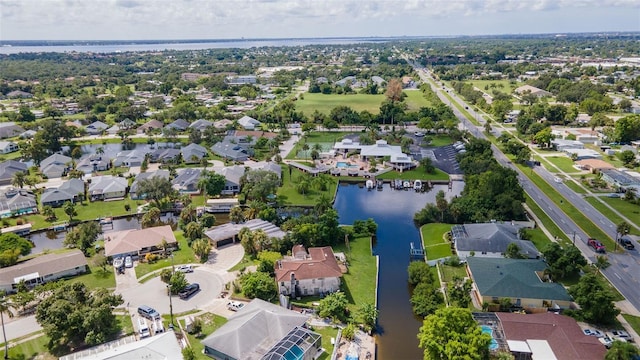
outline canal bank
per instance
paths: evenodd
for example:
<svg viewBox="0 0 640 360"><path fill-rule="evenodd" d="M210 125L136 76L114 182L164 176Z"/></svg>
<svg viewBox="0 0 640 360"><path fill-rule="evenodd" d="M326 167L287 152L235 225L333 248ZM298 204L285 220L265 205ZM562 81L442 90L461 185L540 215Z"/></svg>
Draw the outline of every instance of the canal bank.
<svg viewBox="0 0 640 360"><path fill-rule="evenodd" d="M377 239L373 246L373 254L379 257L379 267L377 295L378 308L380 312L376 337L378 359L420 359L424 356L418 346L417 334L422 321L413 315L409 298L408 278L407 269L409 262L409 249L412 242L417 246L421 246L419 230L413 223L413 215L429 202L435 202L435 196L440 190L444 191L449 199L459 194L464 187L464 183L455 181L450 191L448 185L436 185L428 192L419 193L412 191L394 191L387 187L382 191L370 191L357 185L341 183L337 192L334 207L338 212L340 224L351 224L354 220L372 218L378 223Z"/></svg>

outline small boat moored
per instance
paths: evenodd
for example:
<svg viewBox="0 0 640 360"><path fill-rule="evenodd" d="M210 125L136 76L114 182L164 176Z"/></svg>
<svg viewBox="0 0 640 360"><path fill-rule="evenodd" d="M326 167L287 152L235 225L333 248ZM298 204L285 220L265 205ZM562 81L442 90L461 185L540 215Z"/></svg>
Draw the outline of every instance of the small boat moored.
<svg viewBox="0 0 640 360"><path fill-rule="evenodd" d="M422 184L421 180L415 180L413 187L415 191L422 191Z"/></svg>
<svg viewBox="0 0 640 360"><path fill-rule="evenodd" d="M374 187L374 181L370 179L368 180L366 180L365 185L367 189L373 189Z"/></svg>

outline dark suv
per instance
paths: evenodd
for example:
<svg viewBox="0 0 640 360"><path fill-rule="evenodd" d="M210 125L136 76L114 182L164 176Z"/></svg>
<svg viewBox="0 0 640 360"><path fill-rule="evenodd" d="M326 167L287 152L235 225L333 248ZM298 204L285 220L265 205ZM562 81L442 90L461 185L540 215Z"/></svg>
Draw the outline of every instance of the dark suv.
<svg viewBox="0 0 640 360"><path fill-rule="evenodd" d="M606 251L606 249L604 245L599 241L595 239L592 238L588 240L588 246L592 247L596 252L601 253L605 253Z"/></svg>
<svg viewBox="0 0 640 360"><path fill-rule="evenodd" d="M621 246L628 250L632 250L636 247L634 245L628 237L624 236L620 238L619 237L618 241Z"/></svg>
<svg viewBox="0 0 640 360"><path fill-rule="evenodd" d="M188 285L181 291L178 294L181 299L187 299L195 293L200 289L199 284L195 283L193 283Z"/></svg>

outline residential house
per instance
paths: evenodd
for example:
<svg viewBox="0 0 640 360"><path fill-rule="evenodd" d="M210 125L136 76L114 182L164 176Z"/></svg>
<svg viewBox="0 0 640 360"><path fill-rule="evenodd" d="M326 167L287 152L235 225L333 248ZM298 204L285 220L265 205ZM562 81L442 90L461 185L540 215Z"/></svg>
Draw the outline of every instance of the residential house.
<svg viewBox="0 0 640 360"><path fill-rule="evenodd" d="M247 167L254 170L261 170L270 171L274 173L279 177L277 178L281 178L282 174L282 167L278 164L274 162L268 161L262 161L244 165Z"/></svg>
<svg viewBox="0 0 640 360"><path fill-rule="evenodd" d="M110 127L108 125L100 121L97 121L89 125L87 125L85 129L89 135L100 135Z"/></svg>
<svg viewBox="0 0 640 360"><path fill-rule="evenodd" d="M191 163L199 163L201 159L208 156L208 150L204 147L194 143L192 143L181 149L181 155L184 162L188 164Z"/></svg>
<svg viewBox="0 0 640 360"><path fill-rule="evenodd" d="M136 126L136 123L129 119L125 119L120 122L107 129L106 132L111 135L115 135L119 133L121 131L125 131L131 129Z"/></svg>
<svg viewBox="0 0 640 360"><path fill-rule="evenodd" d="M144 150L139 150L128 150L117 153L115 158L113 161L113 166L118 167L122 166L129 167L137 167L141 166L144 161L147 154Z"/></svg>
<svg viewBox="0 0 640 360"><path fill-rule="evenodd" d="M88 269L87 261L82 251L75 249L61 253L56 253L41 255L29 260L24 261L12 266L6 267L0 269L0 288L6 292L11 293L15 292L18 284L23 280L28 287L33 287L37 285L85 273Z"/></svg>
<svg viewBox="0 0 640 360"><path fill-rule="evenodd" d="M38 209L35 196L32 191L10 187L0 192L0 218L10 217L37 213Z"/></svg>
<svg viewBox="0 0 640 360"><path fill-rule="evenodd" d="M246 130L254 130L259 127L260 127L261 123L257 120L251 117L244 115L246 116L244 116L238 120L238 124L244 128Z"/></svg>
<svg viewBox="0 0 640 360"><path fill-rule="evenodd" d="M18 125L14 122L4 122L0 123L0 139L8 138L12 137L17 136L25 132L25 129Z"/></svg>
<svg viewBox="0 0 640 360"><path fill-rule="evenodd" d="M39 166L41 173L50 179L54 178L58 178L62 177L66 175L67 171L71 169L72 158L61 154L55 153L41 161Z"/></svg>
<svg viewBox="0 0 640 360"><path fill-rule="evenodd" d="M570 307L572 299L565 288L559 283L552 282L546 279L545 272L547 265L542 259L512 259L468 256L467 261L467 272L474 282L472 291L478 303L498 304L504 299L509 299L514 306L521 307L526 309L545 308L561 309Z"/></svg>
<svg viewBox="0 0 640 360"><path fill-rule="evenodd" d="M214 172L224 176L226 180L225 186L220 195L237 195L240 191L240 178L244 175L245 171L245 166L236 165L222 168L214 168Z"/></svg>
<svg viewBox="0 0 640 360"><path fill-rule="evenodd" d="M410 156L403 153L401 147L402 146L390 145L384 140L377 140L375 144L371 145L364 145L347 138L334 144L333 148L335 152L346 154L351 151L355 151L359 152L362 159L366 161L369 159L382 159L387 158L389 159L388 164L398 170L405 170L416 166L416 164Z"/></svg>
<svg viewBox="0 0 640 360"><path fill-rule="evenodd" d="M267 221L260 219L253 219L242 223L228 223L218 226L216 226L206 231L205 234L216 248L217 248L240 241L237 236L242 228L247 228L252 231L260 229L264 231L269 238L276 238L281 239L287 234L275 225Z"/></svg>
<svg viewBox="0 0 640 360"><path fill-rule="evenodd" d="M15 90L8 93L7 94L7 98L12 99L21 98L23 99L28 98L32 98L33 96L31 93L20 90Z"/></svg>
<svg viewBox="0 0 640 360"><path fill-rule="evenodd" d="M127 192L128 182L126 178L109 175L102 176L91 177L91 182L88 188L88 193L90 197L91 201L106 200L124 198Z"/></svg>
<svg viewBox="0 0 640 360"><path fill-rule="evenodd" d="M602 160L596 159L586 159L584 160L580 160L575 162L577 166L585 170L587 170L593 173L606 169L614 169L614 166L607 162Z"/></svg>
<svg viewBox="0 0 640 360"><path fill-rule="evenodd" d="M216 129L224 130L225 129L231 128L234 126L234 122L228 119L223 119L214 122L213 125Z"/></svg>
<svg viewBox="0 0 640 360"><path fill-rule="evenodd" d="M552 146L554 150L559 151L564 151L563 152L569 149L583 149L585 148L585 144L581 142L576 140L554 139L551 142L551 146Z"/></svg>
<svg viewBox="0 0 640 360"><path fill-rule="evenodd" d="M602 180L609 184L612 188L619 189L625 191L631 189L633 189L637 194L640 190L640 179L637 178L625 172L615 169L604 169L599 172L602 174Z"/></svg>
<svg viewBox="0 0 640 360"><path fill-rule="evenodd" d="M15 143L10 141L0 141L0 154L6 154L18 151L19 150L19 146Z"/></svg>
<svg viewBox="0 0 640 360"><path fill-rule="evenodd" d="M601 159L602 155L597 151L590 149L575 149L569 148L564 150L564 152L568 154L571 158L576 160L591 159Z"/></svg>
<svg viewBox="0 0 640 360"><path fill-rule="evenodd" d="M252 84L256 84L258 78L254 75L238 75L236 76L229 76L224 80L230 85L237 85Z"/></svg>
<svg viewBox="0 0 640 360"><path fill-rule="evenodd" d="M76 170L80 171L86 174L89 174L100 171L108 171L111 167L111 161L102 155L89 155L79 160L76 165Z"/></svg>
<svg viewBox="0 0 640 360"><path fill-rule="evenodd" d="M139 134L146 134L155 130L161 130L164 126L164 125L161 121L154 119L152 119L144 124L137 128L136 132Z"/></svg>
<svg viewBox="0 0 640 360"><path fill-rule="evenodd" d="M148 253L156 253L164 251L171 251L168 249L162 249L160 246L164 239L170 248L176 248L178 244L170 225L165 225L147 228L140 230L131 229L122 231L112 232L105 236L104 244L105 250L105 256L110 257L136 256L135 257L143 256Z"/></svg>
<svg viewBox="0 0 640 360"><path fill-rule="evenodd" d="M183 119L177 119L171 123L166 126L166 128L174 129L175 130L179 132L183 132L184 131L189 127L190 123L187 121Z"/></svg>
<svg viewBox="0 0 640 360"><path fill-rule="evenodd" d="M415 83L413 79L409 76L403 76L401 80L402 82L403 88L407 88L412 87Z"/></svg>
<svg viewBox="0 0 640 360"><path fill-rule="evenodd" d="M510 352L518 359L593 360L605 359L606 349L595 336L585 335L574 318L549 312L533 314L523 314L504 312L495 313L497 318Z"/></svg>
<svg viewBox="0 0 640 360"><path fill-rule="evenodd" d="M248 160L249 156L249 151L244 147L238 144L230 142L225 140L226 141L219 142L215 144L211 147L212 152L217 155L225 159L242 162Z"/></svg>
<svg viewBox="0 0 640 360"><path fill-rule="evenodd" d="M150 153L150 162L159 162L164 164L167 163L178 163L182 152L178 149L170 148L165 148L163 149L157 149Z"/></svg>
<svg viewBox="0 0 640 360"><path fill-rule="evenodd" d="M179 169L176 177L172 180L172 184L173 188L177 190L182 194L199 194L200 190L198 187L198 183L201 176L202 170L193 168L186 168L184 169Z"/></svg>
<svg viewBox="0 0 640 360"><path fill-rule="evenodd" d="M287 257L278 261L275 265L275 276L280 294L289 295L294 298L300 296L322 296L339 290L342 272L331 247L327 247L309 248L307 252L303 245L295 245L292 250L292 257Z"/></svg>
<svg viewBox="0 0 640 360"><path fill-rule="evenodd" d="M18 136L22 139L32 139L35 135L38 132L34 130L28 130L23 132Z"/></svg>
<svg viewBox="0 0 640 360"><path fill-rule="evenodd" d="M116 360L139 359L155 359L160 360L179 359L183 359L181 346L177 339L176 334L172 331L166 331L147 338L136 341L124 341L120 339L105 343L96 347L76 352L59 358L59 360Z"/></svg>
<svg viewBox="0 0 640 360"><path fill-rule="evenodd" d="M207 120L203 119L200 119L195 121L189 125L189 128L193 128L197 129L202 132L203 132L208 128L214 125L213 124L213 123Z"/></svg>
<svg viewBox="0 0 640 360"><path fill-rule="evenodd" d="M169 179L170 175L168 170L164 170L160 169L155 171L141 173L137 175L135 179L130 188L129 192L131 199L136 200L145 198L147 194L142 194L138 193L138 185L140 181L153 178L154 177L158 177L166 179Z"/></svg>
<svg viewBox="0 0 640 360"><path fill-rule="evenodd" d="M40 201L43 206L59 207L68 201L74 203L78 201L82 201L85 197L85 184L81 179L77 179L70 179L64 182L58 188L49 188L44 191L40 197Z"/></svg>
<svg viewBox="0 0 640 360"><path fill-rule="evenodd" d="M519 95L523 95L527 93L529 93L536 96L537 97L552 96L553 95L549 92L530 85L524 85L515 89L514 92Z"/></svg>
<svg viewBox="0 0 640 360"><path fill-rule="evenodd" d="M347 85L347 84L351 85L355 83L356 81L356 77L354 76L348 76L344 78L335 82L335 85L343 87Z"/></svg>
<svg viewBox="0 0 640 360"><path fill-rule="evenodd" d="M18 172L22 172L26 173L28 172L28 168L27 164L14 160L8 160L0 163L0 185L8 185L11 183L13 175Z"/></svg>
<svg viewBox="0 0 640 360"><path fill-rule="evenodd" d="M371 79L372 82L379 86L382 86L385 82L385 81L382 77L378 76L372 76Z"/></svg>
<svg viewBox="0 0 640 360"><path fill-rule="evenodd" d="M221 360L233 359L238 360L281 359L292 359L311 360L317 358L322 351L321 336L305 327L309 316L259 299L254 299L230 317L225 324L201 341L204 346L204 354L214 359Z"/></svg>
<svg viewBox="0 0 640 360"><path fill-rule="evenodd" d="M508 246L515 243L519 248L522 255L532 259L536 259L540 257L540 253L533 243L530 241L520 239L519 235L519 231L522 227L514 224L492 223L478 223L474 224L454 225L452 229L452 238L457 254L461 259L465 259L470 256L483 257L504 257Z"/></svg>

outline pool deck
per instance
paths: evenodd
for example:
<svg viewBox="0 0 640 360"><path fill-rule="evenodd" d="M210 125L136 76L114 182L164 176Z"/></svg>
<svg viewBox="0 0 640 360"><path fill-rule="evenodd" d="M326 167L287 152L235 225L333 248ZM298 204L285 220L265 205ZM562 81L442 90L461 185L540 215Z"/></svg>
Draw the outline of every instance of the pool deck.
<svg viewBox="0 0 640 360"><path fill-rule="evenodd" d="M338 346L337 356L336 359L347 359L346 355L351 353L347 352L354 343L359 348L358 355L358 359L361 360L371 359L375 359L375 341L373 337L359 330L358 330L355 337L354 341L349 341L343 338Z"/></svg>

